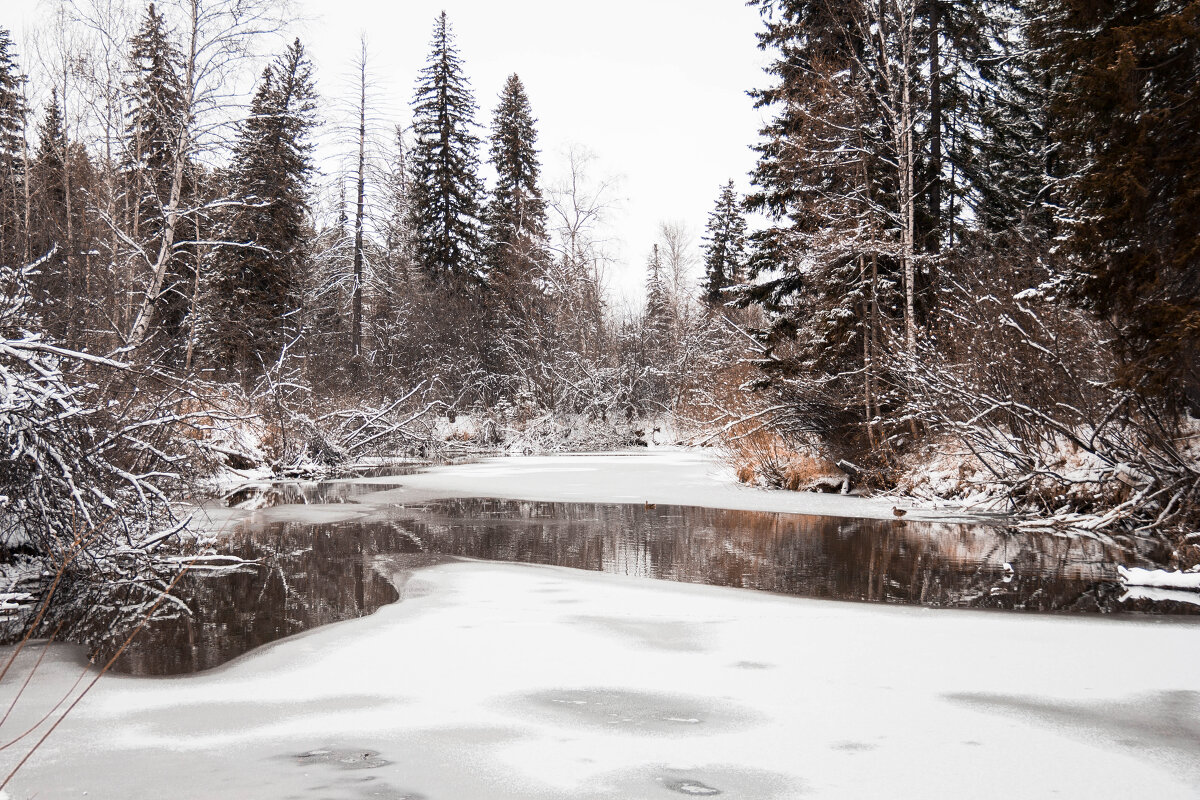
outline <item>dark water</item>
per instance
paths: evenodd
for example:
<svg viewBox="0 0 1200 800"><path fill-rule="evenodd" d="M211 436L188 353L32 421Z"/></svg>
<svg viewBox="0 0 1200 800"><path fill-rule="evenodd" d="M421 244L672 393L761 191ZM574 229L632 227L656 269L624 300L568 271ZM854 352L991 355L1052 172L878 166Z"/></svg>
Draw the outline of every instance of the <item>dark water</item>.
<svg viewBox="0 0 1200 800"><path fill-rule="evenodd" d="M997 527L850 519L680 507L549 503L457 498L409 507L386 508L364 521L325 523L244 521L229 541L232 553L259 563L227 575L187 575L175 592L193 609L193 616L157 622L142 631L116 665L118 671L140 675L181 674L215 667L256 647L331 622L363 616L399 598L389 578L396 564L416 566L453 556L554 565L619 574L768 591L806 597L930 606L1135 615L1200 613L1185 595L1160 594L1159 599L1129 595L1116 579L1115 563L1147 563L1158 555L1150 542L1142 554L1093 540L1013 532ZM365 489L344 487L319 494L322 501L349 499ZM372 568L379 557L386 557L387 567Z"/></svg>

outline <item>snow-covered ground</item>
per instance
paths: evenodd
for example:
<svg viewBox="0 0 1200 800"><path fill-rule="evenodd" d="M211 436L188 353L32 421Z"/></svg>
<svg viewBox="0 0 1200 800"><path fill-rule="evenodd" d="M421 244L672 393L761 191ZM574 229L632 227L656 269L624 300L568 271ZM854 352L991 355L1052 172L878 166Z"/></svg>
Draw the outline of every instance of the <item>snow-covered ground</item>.
<svg viewBox="0 0 1200 800"><path fill-rule="evenodd" d="M732 798L860 798L1195 797L1200 791L1200 636L1196 625L1179 619L1129 620L896 607L813 600L540 566L453 561L415 570L390 557L371 564L394 581L404 600L361 619L326 626L258 650L208 673L171 679L103 678L7 787L13 798L348 798L638 798L701 796ZM854 498L768 492L739 486L705 453L663 450L645 454L493 460L378 481L404 487L355 497L367 505L274 508L255 513L303 518L331 513L372 514L371 505L459 495L595 502L653 502L863 516L890 516L891 504ZM87 669L77 648L53 644L21 702L0 728L5 743L35 724ZM41 651L31 646L0 687L5 708ZM0 752L0 771L6 774L45 728Z"/></svg>
<svg viewBox="0 0 1200 800"><path fill-rule="evenodd" d="M742 485L712 449L661 447L614 453L489 458L469 464L434 467L414 475L365 479L388 484L402 483L404 488L359 498L367 504L414 501L419 498L486 497L554 502L647 503L881 519L893 517L893 499L766 489ZM905 519L946 521L975 518L956 511L908 509Z"/></svg>
<svg viewBox="0 0 1200 800"><path fill-rule="evenodd" d="M717 795L730 798L832 798L1195 797L1200 788L1200 674L1200 638L1194 625L886 607L808 600L535 566L456 562L396 575L406 599L369 617L325 627L256 652L211 673L172 679L104 678L9 786L14 797L220 798L640 798ZM57 701L81 671L77 650L54 646L30 694L3 730L21 732ZM24 750L25 742L0 754L9 766ZM21 658L19 679L37 655L32 650Z"/></svg>

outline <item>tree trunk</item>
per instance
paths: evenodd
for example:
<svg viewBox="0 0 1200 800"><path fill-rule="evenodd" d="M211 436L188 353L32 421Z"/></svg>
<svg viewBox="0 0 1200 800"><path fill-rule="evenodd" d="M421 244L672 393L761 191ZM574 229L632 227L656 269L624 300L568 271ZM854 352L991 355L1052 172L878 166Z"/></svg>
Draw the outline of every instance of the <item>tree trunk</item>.
<svg viewBox="0 0 1200 800"><path fill-rule="evenodd" d="M941 182L942 160L942 113L940 43L941 7L940 0L930 0L930 32L929 55L930 85L930 154L928 200L933 222L927 244L927 250L934 253L939 252L944 228L942 213L942 187Z"/></svg>
<svg viewBox="0 0 1200 800"><path fill-rule="evenodd" d="M899 149L901 178L902 258L905 287L905 334L907 355L911 358L915 355L916 328L915 323L915 273L914 244L915 230L914 177L913 128L910 75L912 43L912 28L910 19L902 33L901 83L902 89L900 114Z"/></svg>
<svg viewBox="0 0 1200 800"><path fill-rule="evenodd" d="M365 174L366 102L365 44L363 58L361 63L358 166L354 250L353 262L354 276L352 307L352 355L357 360L362 356L363 274Z"/></svg>

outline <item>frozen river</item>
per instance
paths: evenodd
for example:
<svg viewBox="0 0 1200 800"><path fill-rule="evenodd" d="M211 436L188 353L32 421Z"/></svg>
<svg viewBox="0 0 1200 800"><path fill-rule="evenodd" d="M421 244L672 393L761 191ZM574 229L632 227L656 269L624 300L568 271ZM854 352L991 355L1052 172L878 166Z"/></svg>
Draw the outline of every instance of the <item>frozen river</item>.
<svg viewBox="0 0 1200 800"><path fill-rule="evenodd" d="M890 503L765 492L740 487L705 455L669 451L642 455L499 460L403 476L299 487L290 503L227 522L230 547L259 564L229 576L188 578L180 593L196 608L195 616L145 630L115 676L103 678L7 787L13 797L509 798L790 797L1194 797L1200 789L1200 681L1194 668L1200 649L1193 594L1126 591L1115 579L1115 566L1138 556L1092 540L1018 534L949 514L910 512L911 523L890 520ZM2 726L6 741L36 723L87 670L78 647L52 645L29 692ZM9 769L29 748L25 739L0 754ZM23 653L19 668L28 669L41 651ZM0 690L10 698L18 682L10 678Z"/></svg>

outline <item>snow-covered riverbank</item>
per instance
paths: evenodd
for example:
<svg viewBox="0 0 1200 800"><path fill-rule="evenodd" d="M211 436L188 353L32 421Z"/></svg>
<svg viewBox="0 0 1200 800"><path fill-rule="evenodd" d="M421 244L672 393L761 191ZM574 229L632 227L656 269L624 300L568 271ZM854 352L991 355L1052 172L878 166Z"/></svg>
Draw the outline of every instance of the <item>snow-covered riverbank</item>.
<svg viewBox="0 0 1200 800"><path fill-rule="evenodd" d="M177 679L104 678L11 784L12 797L212 798L216 797L633 798L715 795L732 798L855 797L1194 797L1200 786L1195 750L1200 739L1199 639L1194 625L897 608L793 599L739 590L683 585L545 567L455 561L406 574L401 563L377 565L395 573L406 599L367 618L316 629L208 673ZM56 645L6 730L22 731L57 701L79 674L78 650ZM23 750L23 743L0 755L10 765ZM32 650L17 665L24 671L37 656Z"/></svg>
<svg viewBox="0 0 1200 800"><path fill-rule="evenodd" d="M993 797L1185 798L1200 792L1195 752L1200 743L1200 637L1193 622L1177 618L1138 620L934 610L814 600L549 567L449 559L416 569L429 556L378 556L368 565L393 581L404 599L365 618L329 625L257 650L213 671L169 680L105 676L7 787L12 797L225 798L631 798L717 796L732 798ZM752 489L741 485L708 452L662 449L646 453L499 459L371 480L380 492L353 492L352 503L264 508L263 518L315 522L386 516L390 506L456 496L488 496L553 501L674 504L890 518L891 504L880 500ZM87 670L78 647L52 645L30 688L0 732L5 742L34 725ZM31 646L0 688L0 703L8 704L41 651ZM5 774L45 727L0 754Z"/></svg>
<svg viewBox="0 0 1200 800"><path fill-rule="evenodd" d="M402 485L399 489L359 497L355 500L367 506L451 497L484 497L554 502L580 502L634 504L647 503L878 519L894 519L895 499L757 488L742 484L712 449L662 447L613 453L485 458L474 463L432 467L409 476L354 479L359 484ZM974 521L980 517L952 509L907 508L905 520Z"/></svg>

